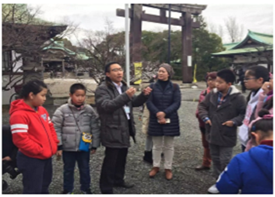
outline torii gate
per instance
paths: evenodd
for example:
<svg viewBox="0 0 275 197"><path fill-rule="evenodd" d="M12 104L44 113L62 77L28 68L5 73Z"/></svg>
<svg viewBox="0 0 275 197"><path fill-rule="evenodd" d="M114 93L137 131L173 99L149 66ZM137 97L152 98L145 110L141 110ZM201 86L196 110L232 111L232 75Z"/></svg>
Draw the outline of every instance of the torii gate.
<svg viewBox="0 0 275 197"><path fill-rule="evenodd" d="M171 18L170 20L170 24L180 26L182 27L182 83L192 83L192 28L199 28L200 26L199 21L193 21L206 7L206 5L190 4L171 4L170 10L172 11L179 12L183 15L179 19ZM142 42L141 43L142 29L142 21L145 21L157 23L168 24L169 22L169 18L166 17L166 11L169 10L169 4L131 4L131 9L129 9L129 16L131 20L130 27L130 44L132 52L131 62L139 62L142 60L140 47ZM159 9L160 11L160 15L145 14L145 11L142 11L142 5ZM125 9L116 9L116 15L118 16L125 17Z"/></svg>

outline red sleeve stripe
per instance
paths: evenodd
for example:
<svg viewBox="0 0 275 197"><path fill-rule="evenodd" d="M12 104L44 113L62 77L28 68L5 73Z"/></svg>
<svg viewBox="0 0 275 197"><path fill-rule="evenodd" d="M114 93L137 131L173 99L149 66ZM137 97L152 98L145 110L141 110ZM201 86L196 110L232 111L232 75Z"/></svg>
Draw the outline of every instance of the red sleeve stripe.
<svg viewBox="0 0 275 197"><path fill-rule="evenodd" d="M12 125L11 126L11 130L18 129L28 129L28 125L26 124L14 124Z"/></svg>
<svg viewBox="0 0 275 197"><path fill-rule="evenodd" d="M11 134L18 133L27 133L29 131L27 130L15 130L11 132L13 133Z"/></svg>

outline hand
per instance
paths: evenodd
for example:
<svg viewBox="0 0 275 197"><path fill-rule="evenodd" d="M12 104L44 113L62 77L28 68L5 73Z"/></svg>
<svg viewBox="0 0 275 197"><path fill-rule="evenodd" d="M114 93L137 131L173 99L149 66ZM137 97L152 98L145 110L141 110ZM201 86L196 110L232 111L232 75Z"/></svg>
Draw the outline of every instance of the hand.
<svg viewBox="0 0 275 197"><path fill-rule="evenodd" d="M165 118L160 118L162 119L158 119L158 123L161 124L166 124L166 122Z"/></svg>
<svg viewBox="0 0 275 197"><path fill-rule="evenodd" d="M12 160L9 156L7 156L3 158L2 157L2 161L11 161Z"/></svg>
<svg viewBox="0 0 275 197"><path fill-rule="evenodd" d="M126 93L131 99L133 97L136 91L136 89L132 87L130 87L126 92Z"/></svg>
<svg viewBox="0 0 275 197"><path fill-rule="evenodd" d="M227 121L222 124L223 125L230 127L233 127L234 124L233 121Z"/></svg>
<svg viewBox="0 0 275 197"><path fill-rule="evenodd" d="M144 89L143 92L144 95L149 95L151 93L152 89L149 87L148 87Z"/></svg>
<svg viewBox="0 0 275 197"><path fill-rule="evenodd" d="M95 154L96 153L96 149L91 149L91 154Z"/></svg>
<svg viewBox="0 0 275 197"><path fill-rule="evenodd" d="M62 150L58 150L56 153L57 158L58 157L61 157L62 155Z"/></svg>
<svg viewBox="0 0 275 197"><path fill-rule="evenodd" d="M206 124L210 124L208 125L212 126L211 120L208 120L204 123Z"/></svg>
<svg viewBox="0 0 275 197"><path fill-rule="evenodd" d="M272 85L274 85L269 82L265 82L262 86L261 88L263 89L265 95L266 94L269 92L269 91L273 89Z"/></svg>
<svg viewBox="0 0 275 197"><path fill-rule="evenodd" d="M158 112L156 115L157 118L160 119L165 118L165 114L166 115L164 112Z"/></svg>

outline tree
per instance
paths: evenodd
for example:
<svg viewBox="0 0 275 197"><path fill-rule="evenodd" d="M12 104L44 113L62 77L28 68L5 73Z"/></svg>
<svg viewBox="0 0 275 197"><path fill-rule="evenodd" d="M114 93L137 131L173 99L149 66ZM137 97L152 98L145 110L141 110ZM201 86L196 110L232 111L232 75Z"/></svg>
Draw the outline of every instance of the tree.
<svg viewBox="0 0 275 197"><path fill-rule="evenodd" d="M225 19L225 26L229 36L232 43L236 42L241 41L241 40L243 36L244 30L243 31L243 26L238 24L235 17L228 17L226 21Z"/></svg>
<svg viewBox="0 0 275 197"><path fill-rule="evenodd" d="M125 37L125 32L116 32L110 21L108 21L104 31L88 32L86 36L79 44L79 45L87 50L87 55L91 57L89 60L80 62L78 63L87 69L86 70L90 72L91 77L98 83L105 77L104 66L111 61L118 61L124 68L125 62L125 51L124 47ZM206 29L207 25L204 21L202 17L200 17L201 25L199 29L193 30L193 66L196 62L198 66L198 74L197 79L202 80L208 71L217 70L228 66L227 62L223 59L215 59L210 57L212 53L224 50L221 39L217 34L209 33ZM151 78L153 74L156 74L159 65L164 62L167 62L167 48L168 43L167 41L168 31L157 32L143 31L142 34L142 43L141 47L143 68L143 74L142 78ZM181 36L181 31L171 31L171 62L180 60L182 56ZM131 72L131 82L138 80L135 77L133 72ZM181 77L181 71L177 71L178 77ZM130 71L134 70L133 64L131 64ZM180 65L176 67L180 69Z"/></svg>
<svg viewBox="0 0 275 197"><path fill-rule="evenodd" d="M193 61L193 65L197 64L197 74L196 78L199 80L204 80L204 78L207 72L212 71L217 71L223 68L228 67L228 61L224 59L217 58L213 58L211 54L217 52L223 51L224 50L222 42L222 40L217 34L213 33L211 33L206 29L207 25L204 21L204 17L200 17L199 20L201 24L201 27L197 29L193 30L192 45Z"/></svg>
<svg viewBox="0 0 275 197"><path fill-rule="evenodd" d="M212 33L217 33L217 29L215 24L214 23L210 23L210 21L207 25L207 30Z"/></svg>
<svg viewBox="0 0 275 197"><path fill-rule="evenodd" d="M219 24L218 29L217 35L220 37L221 37L222 41L224 37L224 30L222 25L220 25Z"/></svg>
<svg viewBox="0 0 275 197"><path fill-rule="evenodd" d="M2 4L2 54L4 65L2 66L2 70L4 75L8 76L8 81L4 84L2 82L2 90L8 90L12 88L24 79L23 68L28 67L28 72L40 72L42 69L36 66L40 65L41 45L48 39L56 36L62 32L67 28L67 25L61 25L57 26L50 22L45 21L38 18L40 11L40 7L32 8L27 6L27 4ZM61 37L73 32L73 28L71 28L60 36Z"/></svg>
<svg viewBox="0 0 275 197"><path fill-rule="evenodd" d="M124 45L124 32L120 32L118 33L114 30L112 22L110 20L106 19L105 31L87 32L86 36L81 40L79 41L78 45L86 50L87 55L92 58L85 61L78 61L78 64L84 69L89 72L91 77L98 83L104 78L104 66L108 63L112 61L116 61L120 63L120 65L124 65L125 60Z"/></svg>
<svg viewBox="0 0 275 197"><path fill-rule="evenodd" d="M90 76L98 83L105 78L104 67L108 62L114 61L118 62L125 69L125 31L117 32L113 27L112 22L106 19L104 31L88 32L87 33L86 37L81 40L78 45L87 50L87 55L91 57L89 60L84 61L80 61L77 63L90 72ZM141 48L143 60L142 59L143 67L142 78L150 78L152 74L156 69L159 62L159 50L164 48L159 44L158 39L154 40L156 37L154 32L150 32L144 31L142 35L142 39L143 41ZM131 83L139 79L134 76L134 66L132 63L130 66ZM158 48L158 50L154 50L154 48ZM132 54L134 50L130 50ZM135 45L131 48L134 49ZM159 46L155 46L154 44L158 45ZM150 43L152 42L155 44ZM154 45L153 47L150 46ZM143 44L144 43L148 45Z"/></svg>
<svg viewBox="0 0 275 197"><path fill-rule="evenodd" d="M257 53L254 53L256 52L250 54L251 56L257 58L257 62L255 62L259 64L263 63L267 64L268 70L273 73L273 47L272 45L262 44L257 45L259 46L255 46L255 48L257 51Z"/></svg>

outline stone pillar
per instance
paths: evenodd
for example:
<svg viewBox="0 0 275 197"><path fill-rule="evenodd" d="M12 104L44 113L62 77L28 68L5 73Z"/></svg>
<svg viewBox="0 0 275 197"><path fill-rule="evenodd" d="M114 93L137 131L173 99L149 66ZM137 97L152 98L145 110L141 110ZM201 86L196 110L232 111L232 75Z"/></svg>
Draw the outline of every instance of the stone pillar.
<svg viewBox="0 0 275 197"><path fill-rule="evenodd" d="M130 26L130 41L131 55L130 53L131 58L130 62L140 62L142 58L141 51L141 46L142 40L141 42L142 30L142 21L141 17L142 13L142 5L140 4L131 4L131 8L132 16Z"/></svg>
<svg viewBox="0 0 275 197"><path fill-rule="evenodd" d="M184 83L192 83L192 21L191 14L187 12L186 13L182 13L182 20L184 20L184 26L182 26L182 78L183 76L182 81ZM191 66L189 64L188 66L188 61L190 62Z"/></svg>

